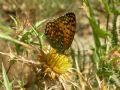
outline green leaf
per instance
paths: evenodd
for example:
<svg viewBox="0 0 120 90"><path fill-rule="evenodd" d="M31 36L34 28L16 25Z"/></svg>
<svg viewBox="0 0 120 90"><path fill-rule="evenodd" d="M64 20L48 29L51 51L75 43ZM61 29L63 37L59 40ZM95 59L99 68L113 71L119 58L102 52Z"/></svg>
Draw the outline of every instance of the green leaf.
<svg viewBox="0 0 120 90"><path fill-rule="evenodd" d="M117 15L120 15L120 10L118 10L113 4L113 7L111 9L112 12Z"/></svg>
<svg viewBox="0 0 120 90"><path fill-rule="evenodd" d="M5 33L0 33L0 38L6 40L16 43L28 48L33 48L27 44L17 40L9 36L4 34Z"/></svg>
<svg viewBox="0 0 120 90"><path fill-rule="evenodd" d="M12 83L9 82L5 69L3 63L2 64L2 73L4 84L4 85L6 89L7 90L12 90Z"/></svg>
<svg viewBox="0 0 120 90"><path fill-rule="evenodd" d="M93 51L92 60L95 65L96 65L97 69L99 68L99 63L100 61L99 56L96 50L94 49Z"/></svg>
<svg viewBox="0 0 120 90"><path fill-rule="evenodd" d="M99 28L98 30L98 25L97 25L95 20L92 18L88 17L90 24L92 28L94 40L96 47L97 48L99 48L101 45L99 37L97 31L98 33Z"/></svg>
<svg viewBox="0 0 120 90"><path fill-rule="evenodd" d="M102 2L100 3L104 5L104 9L109 15L111 11L110 10L109 4L108 0L99 0Z"/></svg>
<svg viewBox="0 0 120 90"><path fill-rule="evenodd" d="M110 36L112 35L108 32L102 29L100 29L95 33L99 35L97 36L101 38L107 38L105 37Z"/></svg>

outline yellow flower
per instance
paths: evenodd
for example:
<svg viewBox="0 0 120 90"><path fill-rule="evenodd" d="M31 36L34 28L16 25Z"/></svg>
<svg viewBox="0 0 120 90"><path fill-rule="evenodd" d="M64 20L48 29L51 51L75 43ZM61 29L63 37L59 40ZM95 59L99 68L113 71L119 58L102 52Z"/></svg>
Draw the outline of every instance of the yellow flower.
<svg viewBox="0 0 120 90"><path fill-rule="evenodd" d="M43 62L45 62L43 67L44 69L43 68L44 72L44 76L48 75L50 77L53 79L54 79L62 74L64 74L68 72L68 70L69 72L72 67L72 64L69 56L62 54L56 52L56 50L52 49L48 52L49 53L44 56L47 57L43 60L46 60Z"/></svg>

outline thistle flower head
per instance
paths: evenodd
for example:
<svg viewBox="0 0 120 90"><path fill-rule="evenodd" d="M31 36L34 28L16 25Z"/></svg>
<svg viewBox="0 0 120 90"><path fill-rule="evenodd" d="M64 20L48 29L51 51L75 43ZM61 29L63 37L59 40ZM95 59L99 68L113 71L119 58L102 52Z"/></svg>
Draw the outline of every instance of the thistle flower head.
<svg viewBox="0 0 120 90"><path fill-rule="evenodd" d="M70 70L72 66L72 64L69 56L67 55L61 54L56 52L56 50L52 49L46 54L45 53L45 57L43 66L43 70L42 71L44 72L44 76L48 76L52 78L53 79L57 78L61 75L67 73L69 70L70 72Z"/></svg>

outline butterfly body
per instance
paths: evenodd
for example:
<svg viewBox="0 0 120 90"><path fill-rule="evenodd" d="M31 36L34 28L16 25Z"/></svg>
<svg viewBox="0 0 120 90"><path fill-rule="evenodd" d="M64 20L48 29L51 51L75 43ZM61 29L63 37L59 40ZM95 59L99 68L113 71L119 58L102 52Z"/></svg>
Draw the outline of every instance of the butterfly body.
<svg viewBox="0 0 120 90"><path fill-rule="evenodd" d="M62 53L66 52L64 51L66 50L70 47L74 38L76 26L76 21L75 14L71 12L70 12L68 13L67 13L64 15L58 18L53 20L53 21L47 23L46 25L45 34L47 38L47 39L51 46L59 52Z"/></svg>

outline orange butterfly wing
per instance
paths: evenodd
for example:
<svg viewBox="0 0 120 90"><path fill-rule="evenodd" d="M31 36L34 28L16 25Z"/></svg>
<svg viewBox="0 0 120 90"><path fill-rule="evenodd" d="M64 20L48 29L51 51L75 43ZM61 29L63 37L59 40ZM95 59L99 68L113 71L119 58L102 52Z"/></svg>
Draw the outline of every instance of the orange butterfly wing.
<svg viewBox="0 0 120 90"><path fill-rule="evenodd" d="M65 15L60 17L56 19L51 22L48 22L46 25L45 34L47 38L47 39L51 46L57 50L59 52L63 52L68 49L71 45L74 38L76 26L76 21L75 14L71 12L70 13L66 13Z"/></svg>

